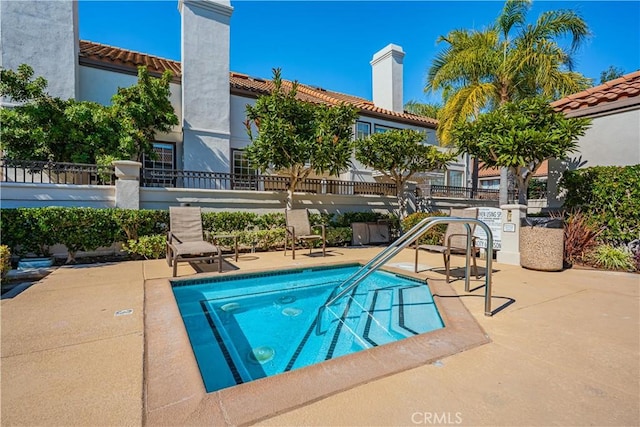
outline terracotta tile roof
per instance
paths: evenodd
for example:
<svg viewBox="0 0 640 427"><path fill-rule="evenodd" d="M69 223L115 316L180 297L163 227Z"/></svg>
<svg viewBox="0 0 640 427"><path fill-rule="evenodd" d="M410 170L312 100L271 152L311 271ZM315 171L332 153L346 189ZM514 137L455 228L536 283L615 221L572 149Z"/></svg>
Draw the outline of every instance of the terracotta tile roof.
<svg viewBox="0 0 640 427"><path fill-rule="evenodd" d="M80 63L100 63L114 66L118 68L131 68L135 70L139 66L146 65L149 71L160 74L166 70L170 70L175 76L180 76L181 72L181 67L180 62L123 49L98 43L81 40L79 52Z"/></svg>
<svg viewBox="0 0 640 427"><path fill-rule="evenodd" d="M606 104L618 101L627 101L624 106L640 104L640 71L636 71L605 83L575 94L570 95L551 104L556 110L571 113L598 106L606 107Z"/></svg>
<svg viewBox="0 0 640 427"><path fill-rule="evenodd" d="M492 168L482 169L483 163L480 163L480 169L478 174L479 178L487 178L491 177L500 178L500 170L497 168ZM549 161L545 160L538 169L534 175L534 177L546 177L548 174L548 162Z"/></svg>
<svg viewBox="0 0 640 427"><path fill-rule="evenodd" d="M127 70L134 73L138 66L147 66L150 72L160 74L166 70L172 71L176 81L180 82L181 72L181 61L170 60L120 48L88 41L80 41L80 65L106 66L118 70ZM405 112L401 113L392 111L377 107L370 101L363 98L331 91L298 83L297 98L308 102L335 105L342 103L350 104L357 108L362 114L377 117L388 120L395 121L433 128L437 127L437 120ZM257 96L268 93L273 89L273 83L269 80L251 77L245 74L230 72L230 88L233 93L248 96ZM283 79L284 88L290 88L292 83Z"/></svg>

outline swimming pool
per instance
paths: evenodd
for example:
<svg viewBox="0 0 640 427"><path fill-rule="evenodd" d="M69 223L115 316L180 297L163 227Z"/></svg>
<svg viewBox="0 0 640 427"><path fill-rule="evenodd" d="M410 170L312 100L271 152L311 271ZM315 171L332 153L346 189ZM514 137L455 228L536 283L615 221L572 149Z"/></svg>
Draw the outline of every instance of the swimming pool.
<svg viewBox="0 0 640 427"><path fill-rule="evenodd" d="M338 301L319 316L318 311L337 291L340 284L361 266L350 265L337 267L321 267L191 280L172 281L172 288L194 352L207 392L219 390L257 379L275 375L438 329L444 326L425 281L378 270L360 284L349 296Z"/></svg>

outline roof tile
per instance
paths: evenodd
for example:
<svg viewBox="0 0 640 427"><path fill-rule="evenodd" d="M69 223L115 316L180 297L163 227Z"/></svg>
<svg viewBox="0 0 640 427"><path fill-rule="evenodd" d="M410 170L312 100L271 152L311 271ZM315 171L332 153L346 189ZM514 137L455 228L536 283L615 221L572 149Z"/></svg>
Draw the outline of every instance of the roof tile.
<svg viewBox="0 0 640 427"><path fill-rule="evenodd" d="M616 101L640 95L640 71L631 73L578 93L570 95L551 104L555 109L566 113L577 110L586 108L603 103ZM637 101L640 105L640 96Z"/></svg>
<svg viewBox="0 0 640 427"><path fill-rule="evenodd" d="M81 40L79 56L82 63L98 63L127 68L134 70L138 66L147 66L149 70L159 73L170 70L178 80L181 75L181 63L176 61L88 41ZM297 98L307 102L331 105L349 104L360 110L363 114L369 113L390 120L403 122L433 128L437 127L437 120L405 112L396 112L377 107L370 101L363 98L331 91L321 88L313 87L298 83ZM270 93L273 88L273 83L269 80L254 78L242 73L230 72L230 88L259 95ZM292 82L283 79L284 88L292 87Z"/></svg>

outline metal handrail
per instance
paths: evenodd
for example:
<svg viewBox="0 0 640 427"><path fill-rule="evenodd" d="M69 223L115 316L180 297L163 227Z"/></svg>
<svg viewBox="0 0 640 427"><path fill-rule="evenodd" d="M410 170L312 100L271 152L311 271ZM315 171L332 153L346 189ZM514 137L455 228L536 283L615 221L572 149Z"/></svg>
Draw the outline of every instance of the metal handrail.
<svg viewBox="0 0 640 427"><path fill-rule="evenodd" d="M469 291L470 262L471 246L471 231L470 224L475 224L481 227L485 232L487 237L485 287L485 316L491 316L491 280L493 249L493 237L490 228L483 222L477 219L453 217L430 217L422 220L395 242L373 258L343 282L339 287L343 287L350 282L350 284L334 297L319 308L316 325L316 333L321 335L321 315L326 308L333 304L361 283L367 277L396 255L400 251L419 238L432 227L439 224L457 223L463 223L467 231L467 239L465 276L465 291Z"/></svg>

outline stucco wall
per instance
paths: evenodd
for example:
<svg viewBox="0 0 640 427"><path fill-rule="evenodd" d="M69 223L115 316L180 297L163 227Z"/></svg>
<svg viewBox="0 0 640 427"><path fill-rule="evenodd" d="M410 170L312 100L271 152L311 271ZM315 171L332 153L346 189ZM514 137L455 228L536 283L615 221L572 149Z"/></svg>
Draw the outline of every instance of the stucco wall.
<svg viewBox="0 0 640 427"><path fill-rule="evenodd" d="M564 171L597 166L624 166L640 164L640 109L628 111L604 115L592 118L592 124L583 137L579 139L578 151L571 154L568 159L560 160L553 159L549 160L548 187L548 206L552 209L560 208L564 202L564 195L557 187Z"/></svg>
<svg viewBox="0 0 640 427"><path fill-rule="evenodd" d="M241 191L159 188L140 188L140 209L163 209L183 203L188 203L194 206L201 206L204 210L219 211L248 211L260 214L272 212L282 212L286 206L286 193L267 191L260 192L250 191ZM371 211L383 213L390 213L398 206L396 197L356 195L345 195L296 193L294 199L294 207L308 207L312 212L333 213L339 213L359 211Z"/></svg>
<svg viewBox="0 0 640 427"><path fill-rule="evenodd" d="M34 184L2 182L0 196L0 203L3 208L36 207L56 206L61 207L78 207L111 208L115 207L115 186L89 185L45 184Z"/></svg>
<svg viewBox="0 0 640 427"><path fill-rule="evenodd" d="M0 66L6 69L15 69L21 64L25 63L33 67L35 76L43 76L48 82L47 90L50 95L66 99L75 97L77 90L78 53L77 12L77 1L0 1Z"/></svg>
<svg viewBox="0 0 640 427"><path fill-rule="evenodd" d="M579 151L571 155L574 165L579 167L608 166L614 165L621 166L640 164L640 109L639 109L593 118L592 124L585 134L579 141Z"/></svg>

